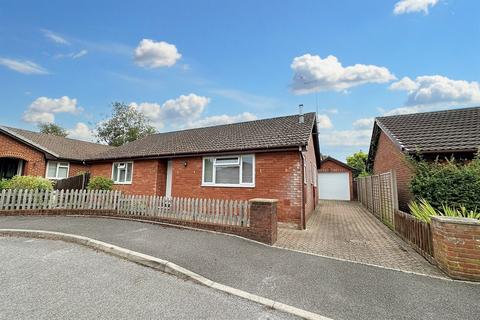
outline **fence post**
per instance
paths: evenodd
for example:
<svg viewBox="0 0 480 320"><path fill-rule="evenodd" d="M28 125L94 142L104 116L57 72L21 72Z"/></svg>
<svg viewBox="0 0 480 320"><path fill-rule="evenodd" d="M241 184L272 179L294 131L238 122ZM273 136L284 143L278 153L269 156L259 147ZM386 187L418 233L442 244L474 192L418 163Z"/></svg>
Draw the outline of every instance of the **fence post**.
<svg viewBox="0 0 480 320"><path fill-rule="evenodd" d="M396 171L392 169L391 172L391 185L393 204L393 209L394 211L399 209L398 198L397 180L396 175Z"/></svg>
<svg viewBox="0 0 480 320"><path fill-rule="evenodd" d="M278 199L266 199L256 198L249 200L250 214L250 220L249 233L250 237L258 241L272 245L277 241L277 207Z"/></svg>

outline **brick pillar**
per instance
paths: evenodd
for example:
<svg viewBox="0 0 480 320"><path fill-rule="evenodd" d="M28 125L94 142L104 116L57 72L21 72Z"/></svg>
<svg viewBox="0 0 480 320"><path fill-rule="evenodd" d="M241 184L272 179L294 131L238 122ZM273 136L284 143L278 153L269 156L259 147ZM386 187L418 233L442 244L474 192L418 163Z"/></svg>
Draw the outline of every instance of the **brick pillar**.
<svg viewBox="0 0 480 320"><path fill-rule="evenodd" d="M263 199L258 198L249 200L250 208L250 219L249 234L252 239L271 245L275 243L277 239L277 204L278 200L274 199Z"/></svg>
<svg viewBox="0 0 480 320"><path fill-rule="evenodd" d="M476 281L480 281L480 220L464 218L444 217L432 217L432 230L434 253L434 257L437 262L439 267L451 277L456 279Z"/></svg>

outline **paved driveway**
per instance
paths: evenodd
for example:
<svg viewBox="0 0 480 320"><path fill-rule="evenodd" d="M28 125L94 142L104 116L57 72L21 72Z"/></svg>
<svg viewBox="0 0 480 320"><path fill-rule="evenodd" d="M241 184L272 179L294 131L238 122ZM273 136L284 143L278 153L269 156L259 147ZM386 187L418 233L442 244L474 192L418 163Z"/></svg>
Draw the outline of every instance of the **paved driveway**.
<svg viewBox="0 0 480 320"><path fill-rule="evenodd" d="M322 200L318 209L308 221L307 230L280 229L276 246L291 249L364 263L418 273L445 277L439 269L433 266L406 244L384 225L357 202Z"/></svg>
<svg viewBox="0 0 480 320"><path fill-rule="evenodd" d="M184 229L179 229L144 223L119 220L78 217L0 217L0 228L34 229L56 231L86 236L170 261L204 276L214 281L335 319L434 319L478 319L480 308L478 301L480 294L480 285L435 278L316 256L268 246L236 237Z"/></svg>

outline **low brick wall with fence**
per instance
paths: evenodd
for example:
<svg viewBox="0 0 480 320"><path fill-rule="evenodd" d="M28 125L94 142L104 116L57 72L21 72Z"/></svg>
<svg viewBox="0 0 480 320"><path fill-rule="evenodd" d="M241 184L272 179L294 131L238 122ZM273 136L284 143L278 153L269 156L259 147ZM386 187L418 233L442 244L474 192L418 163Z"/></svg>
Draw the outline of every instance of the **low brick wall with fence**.
<svg viewBox="0 0 480 320"><path fill-rule="evenodd" d="M432 224L433 248L435 259L439 267L452 278L456 279L476 281L480 281L480 220L475 219L450 217L432 217Z"/></svg>
<svg viewBox="0 0 480 320"><path fill-rule="evenodd" d="M186 198L174 198L154 196L142 196L124 195L118 191L90 191L84 190L50 191L28 190L3 190L0 194L0 215L69 215L102 216L121 218L137 219L197 228L238 235L271 245L277 241L277 200L271 199L254 199L246 201Z"/></svg>

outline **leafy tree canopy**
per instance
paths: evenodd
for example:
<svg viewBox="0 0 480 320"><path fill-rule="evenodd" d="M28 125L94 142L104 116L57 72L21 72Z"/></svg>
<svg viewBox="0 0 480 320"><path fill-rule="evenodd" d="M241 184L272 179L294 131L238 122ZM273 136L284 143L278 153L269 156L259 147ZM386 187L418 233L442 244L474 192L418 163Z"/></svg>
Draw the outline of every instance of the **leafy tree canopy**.
<svg viewBox="0 0 480 320"><path fill-rule="evenodd" d="M43 123L38 125L38 127L41 133L59 136L62 137L67 137L68 135L68 131L60 126L54 123Z"/></svg>
<svg viewBox="0 0 480 320"><path fill-rule="evenodd" d="M96 135L98 142L105 143L112 146L120 146L126 143L131 142L144 137L148 135L156 133L155 129L146 118L144 114L122 102L114 102L112 105L112 113L111 117L104 121L97 123L96 129L97 133Z"/></svg>
<svg viewBox="0 0 480 320"><path fill-rule="evenodd" d="M367 162L368 156L365 152L361 151L359 151L350 156L347 157L347 164L352 167L358 170L356 174L358 176L363 176L368 175L367 168Z"/></svg>

